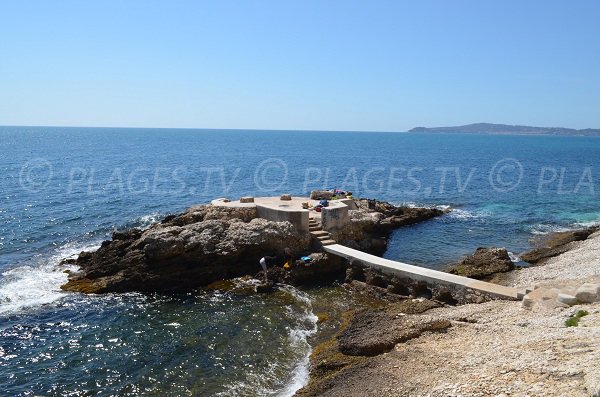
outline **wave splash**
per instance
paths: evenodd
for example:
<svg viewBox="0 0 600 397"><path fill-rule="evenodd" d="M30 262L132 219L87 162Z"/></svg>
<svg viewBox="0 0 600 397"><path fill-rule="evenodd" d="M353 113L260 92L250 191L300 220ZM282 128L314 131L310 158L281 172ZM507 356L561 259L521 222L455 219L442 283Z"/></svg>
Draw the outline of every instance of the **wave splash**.
<svg viewBox="0 0 600 397"><path fill-rule="evenodd" d="M0 315L7 315L33 309L56 302L67 295L59 287L67 281L66 270L77 270L74 265L58 265L63 258L71 258L83 251L98 249L98 244L89 245L70 243L59 248L49 257L37 263L16 267L1 273L0 284Z"/></svg>
<svg viewBox="0 0 600 397"><path fill-rule="evenodd" d="M285 317L291 322L287 332L287 345L286 350L293 355L287 360L273 359L265 370L261 372L254 372L246 374L246 379L242 381L236 381L226 385L225 390L215 395L222 397L226 396L255 395L277 397L291 397L300 389L308 383L309 375L309 360L312 349L308 339L317 332L317 317L313 312L311 299L307 294L289 285L279 284L276 294L282 293L292 298L293 304L284 305L283 309L286 313ZM247 285L254 285L258 280L248 280L240 282ZM284 378L274 379L275 374L289 374Z"/></svg>
<svg viewBox="0 0 600 397"><path fill-rule="evenodd" d="M307 384L309 377L309 362L312 349L308 341L309 337L315 334L318 329L317 325L318 317L313 313L311 300L308 296L295 288L288 285L280 287L295 297L298 301L302 303L300 312L298 316L300 321L299 327L290 331L289 338L291 346L298 351L305 351L304 355L293 370L291 378L284 390L277 394L278 397L289 397L294 396L295 392Z"/></svg>
<svg viewBox="0 0 600 397"><path fill-rule="evenodd" d="M95 241L90 243L70 242L58 248L48 256L41 259L35 259L26 265L18 266L0 273L0 315L12 314L50 304L63 298L66 294L59 287L67 281L66 270L78 270L74 265L59 265L60 261L67 258L75 258L83 251L93 251L98 249L100 241ZM146 229L161 219L162 215L156 212L133 219L133 225L142 229Z"/></svg>
<svg viewBox="0 0 600 397"><path fill-rule="evenodd" d="M596 227L600 226L600 220L595 220L593 221L579 222L575 222L568 225L564 225L545 223L540 223L532 226L530 230L533 235L544 235L552 233L563 232L567 232L580 229L587 228Z"/></svg>

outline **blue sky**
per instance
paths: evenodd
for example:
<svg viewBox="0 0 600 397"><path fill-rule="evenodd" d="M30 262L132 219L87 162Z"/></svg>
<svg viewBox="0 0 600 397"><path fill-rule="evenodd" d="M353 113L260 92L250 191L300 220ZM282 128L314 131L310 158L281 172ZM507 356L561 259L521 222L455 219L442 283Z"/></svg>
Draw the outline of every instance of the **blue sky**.
<svg viewBox="0 0 600 397"><path fill-rule="evenodd" d="M46 1L0 1L0 125L47 125L402 131L418 126L456 125L482 121L513 124L600 128L600 2L596 1L334 1Z"/></svg>

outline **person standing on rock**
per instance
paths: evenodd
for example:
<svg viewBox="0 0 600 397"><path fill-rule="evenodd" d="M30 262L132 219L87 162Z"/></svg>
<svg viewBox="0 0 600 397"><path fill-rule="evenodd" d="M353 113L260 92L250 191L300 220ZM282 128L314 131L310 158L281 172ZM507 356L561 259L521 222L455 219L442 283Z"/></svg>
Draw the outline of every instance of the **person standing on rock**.
<svg viewBox="0 0 600 397"><path fill-rule="evenodd" d="M267 270L269 266L270 268L276 260L278 258L271 256L265 256L261 258L259 262L263 270L263 276L264 274L263 280L265 284L268 283L268 274Z"/></svg>
<svg viewBox="0 0 600 397"><path fill-rule="evenodd" d="M271 256L265 256L261 258L259 262L263 270L264 278L264 283L268 283L268 267L271 267L278 263L283 263L283 267L287 264L292 265L293 259L294 257L291 249L286 247L284 251L283 255L275 257Z"/></svg>

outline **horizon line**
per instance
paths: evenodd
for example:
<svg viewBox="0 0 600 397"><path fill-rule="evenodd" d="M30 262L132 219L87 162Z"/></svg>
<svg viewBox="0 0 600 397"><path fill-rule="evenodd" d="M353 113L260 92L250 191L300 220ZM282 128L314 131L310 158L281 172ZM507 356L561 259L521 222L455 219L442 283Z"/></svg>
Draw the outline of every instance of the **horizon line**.
<svg viewBox="0 0 600 397"><path fill-rule="evenodd" d="M480 122L458 126L436 127L414 127L409 130L404 131L396 130L338 130L316 129L293 129L285 128L281 129L273 128L221 128L199 127L150 127L138 126L134 127L130 126L104 126L62 125L20 125L0 124L0 128L8 128L12 127L21 128L67 128L74 129L78 128L83 129L127 129L168 130L186 130L209 131L224 131L273 132L325 132L374 133L407 134L421 134L428 133L437 135L442 134L495 135L514 135L537 136L583 136L581 135L560 135L545 133L502 132L481 132L475 133L471 132L449 131L431 131L432 129L455 128L477 124L482 124L501 125L517 127L546 128L570 129L576 132L587 130L596 130L593 128L589 128L580 129L568 127L545 127L517 124L508 124ZM430 131L411 131L418 128L424 128Z"/></svg>
<svg viewBox="0 0 600 397"><path fill-rule="evenodd" d="M147 127L139 126L135 127L129 126L101 126L65 125L20 125L0 124L0 128L7 127L32 128L87 128L110 129L137 129L176 130L206 130L229 131L270 131L293 132L349 132L372 133L409 133L409 131L391 130L351 130L307 129L295 129L285 128L281 129L273 128L222 128L200 127Z"/></svg>

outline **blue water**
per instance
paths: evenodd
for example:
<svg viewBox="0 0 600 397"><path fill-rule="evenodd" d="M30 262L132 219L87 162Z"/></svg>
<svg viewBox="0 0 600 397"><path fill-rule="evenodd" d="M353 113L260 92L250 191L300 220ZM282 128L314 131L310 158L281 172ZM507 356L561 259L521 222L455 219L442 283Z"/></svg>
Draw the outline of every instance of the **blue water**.
<svg viewBox="0 0 600 397"><path fill-rule="evenodd" d="M306 194L313 188L337 188L350 190L358 197L374 197L392 202L418 205L449 206L454 210L445 217L394 232L385 257L438 269L480 246L503 246L517 254L529 248L534 237L551 231L595 224L600 220L600 139L583 137L499 136L326 132L0 127L0 389L11 395L288 395L305 380L305 363L311 337L316 327L311 305L320 292L285 289L272 296L258 297L241 292L219 293L200 291L179 297L145 296L134 294L93 297L59 292L58 286L66 279L58 260L98 245L114 230L133 226L144 227L164 216L216 197L236 198L243 195Z"/></svg>

